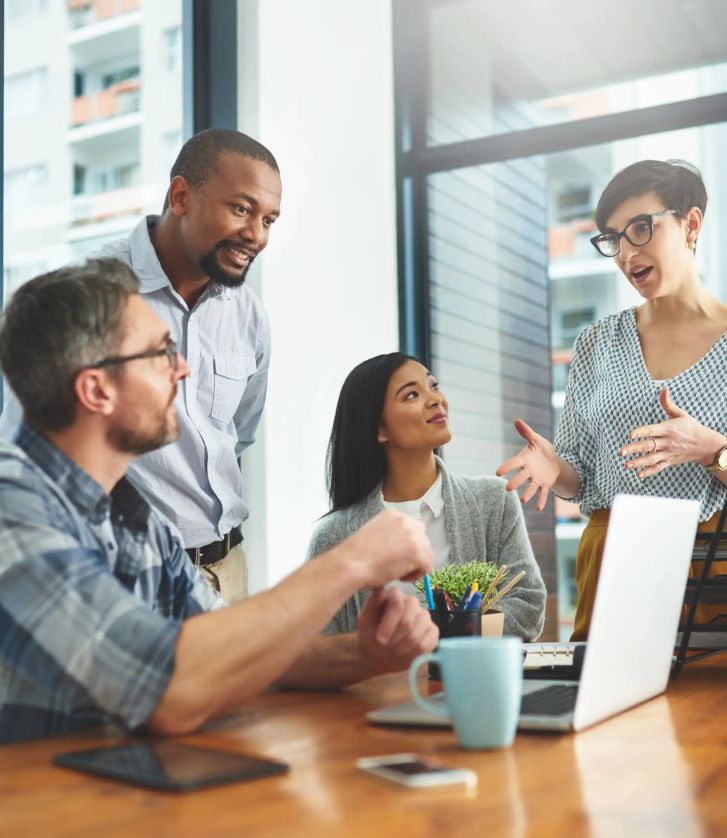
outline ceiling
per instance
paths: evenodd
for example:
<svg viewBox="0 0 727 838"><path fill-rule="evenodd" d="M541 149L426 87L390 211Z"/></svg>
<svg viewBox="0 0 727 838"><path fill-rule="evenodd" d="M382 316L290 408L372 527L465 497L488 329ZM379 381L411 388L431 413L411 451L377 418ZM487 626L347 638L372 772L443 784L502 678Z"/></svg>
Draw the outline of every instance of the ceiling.
<svg viewBox="0 0 727 838"><path fill-rule="evenodd" d="M606 3L569 0L464 0L445 4L432 10L431 37L437 40L441 31L457 54L455 62L461 70L465 65L486 60L495 81L504 81L509 94L531 100L538 99L694 67L727 62L727 1L719 0L612 0Z"/></svg>

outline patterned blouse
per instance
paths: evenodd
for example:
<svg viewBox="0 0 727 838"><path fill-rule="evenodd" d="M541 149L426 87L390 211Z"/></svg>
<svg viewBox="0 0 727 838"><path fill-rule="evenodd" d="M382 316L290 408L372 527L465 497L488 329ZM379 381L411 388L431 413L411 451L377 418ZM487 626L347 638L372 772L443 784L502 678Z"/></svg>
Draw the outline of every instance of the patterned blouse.
<svg viewBox="0 0 727 838"><path fill-rule="evenodd" d="M567 385L564 409L554 443L557 454L573 466L581 478L581 490L572 500L580 504L583 514L588 515L598 509L610 508L616 494L623 493L698 499L701 505L700 520L708 520L725 502L727 488L695 461L673 466L652 477L639 479L635 470L627 470L618 450L629 442L628 435L635 427L664 421L666 416L658 400L660 390L667 384L672 401L706 427L727 434L727 332L691 367L670 379L659 383L649 376L643 357L633 308L605 318L584 330L576 341Z"/></svg>

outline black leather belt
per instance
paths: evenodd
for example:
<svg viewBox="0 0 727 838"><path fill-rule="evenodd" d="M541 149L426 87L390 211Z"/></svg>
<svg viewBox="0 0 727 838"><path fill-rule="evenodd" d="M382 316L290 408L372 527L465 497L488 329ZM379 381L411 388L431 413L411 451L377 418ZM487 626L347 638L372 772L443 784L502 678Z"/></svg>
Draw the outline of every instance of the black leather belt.
<svg viewBox="0 0 727 838"><path fill-rule="evenodd" d="M243 537L240 527L235 527L227 533L223 539L200 547L187 549L187 553L195 564L203 566L217 562L224 558L231 549L239 544L243 541Z"/></svg>

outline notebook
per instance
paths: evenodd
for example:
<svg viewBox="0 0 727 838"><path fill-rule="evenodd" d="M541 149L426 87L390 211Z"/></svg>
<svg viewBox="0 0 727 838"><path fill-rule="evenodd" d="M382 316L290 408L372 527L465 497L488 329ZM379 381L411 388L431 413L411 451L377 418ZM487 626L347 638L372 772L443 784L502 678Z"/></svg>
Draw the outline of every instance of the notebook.
<svg viewBox="0 0 727 838"><path fill-rule="evenodd" d="M535 642L522 644L525 655L523 665L525 670L536 670L543 667L572 665L574 660L574 654L577 648L587 644L572 642L568 643L558 642Z"/></svg>

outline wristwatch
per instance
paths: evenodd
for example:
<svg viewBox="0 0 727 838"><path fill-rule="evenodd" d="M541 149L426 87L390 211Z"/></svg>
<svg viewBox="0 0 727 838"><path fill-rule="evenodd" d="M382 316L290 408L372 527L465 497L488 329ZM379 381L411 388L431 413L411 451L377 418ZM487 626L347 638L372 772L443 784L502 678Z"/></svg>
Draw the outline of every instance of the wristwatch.
<svg viewBox="0 0 727 838"><path fill-rule="evenodd" d="M712 464L706 467L706 470L710 473L715 473L727 471L727 444L718 451Z"/></svg>

